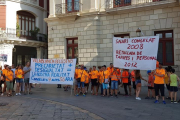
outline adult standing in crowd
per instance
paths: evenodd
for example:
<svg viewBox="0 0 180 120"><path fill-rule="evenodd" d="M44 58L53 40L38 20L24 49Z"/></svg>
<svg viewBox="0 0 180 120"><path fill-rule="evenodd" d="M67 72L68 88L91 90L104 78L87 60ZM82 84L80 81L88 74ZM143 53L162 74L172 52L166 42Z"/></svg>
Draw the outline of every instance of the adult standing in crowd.
<svg viewBox="0 0 180 120"><path fill-rule="evenodd" d="M136 94L136 90L135 77L135 70L132 70L131 73L131 79L133 83L134 94Z"/></svg>
<svg viewBox="0 0 180 120"><path fill-rule="evenodd" d="M162 64L159 64L159 67L155 70L154 74L155 78L154 85L155 90L156 100L154 103L159 103L159 90L160 90L164 105L165 104L166 104L165 100L164 99L164 81L165 71L162 67Z"/></svg>
<svg viewBox="0 0 180 120"><path fill-rule="evenodd" d="M6 79L5 75L7 71L7 65L5 63L4 68L2 71L3 76L3 80L1 81L1 85L4 84L4 85L1 96L3 96L6 91L6 81L5 83Z"/></svg>
<svg viewBox="0 0 180 120"><path fill-rule="evenodd" d="M128 89L127 91L128 81L129 74L127 70L128 69L123 69L122 77L120 78L122 78L122 82L124 87L125 95L123 96L128 96Z"/></svg>
<svg viewBox="0 0 180 120"><path fill-rule="evenodd" d="M26 62L26 66L23 68L24 76L25 90L24 94L26 95L27 93L27 87L28 89L29 94L31 94L31 83L29 83L30 73L31 69L30 66L30 62L28 62L30 61Z"/></svg>
<svg viewBox="0 0 180 120"><path fill-rule="evenodd" d="M90 74L91 75L92 87L92 95L96 95L94 94L98 95L98 81L99 73L96 69L96 66L93 66L93 69ZM96 87L96 91L95 89Z"/></svg>
<svg viewBox="0 0 180 120"><path fill-rule="evenodd" d="M5 67L7 68L7 72L5 74L6 81L7 89L7 95L8 97L12 96L13 84L13 77L14 75L12 71L10 66Z"/></svg>
<svg viewBox="0 0 180 120"><path fill-rule="evenodd" d="M113 63L110 63L110 66L106 69L108 70L110 75L111 75L114 70L113 65ZM110 79L109 84L109 86L112 86L111 85L111 76L109 76L109 81ZM109 87L109 92L110 92L111 88Z"/></svg>
<svg viewBox="0 0 180 120"><path fill-rule="evenodd" d="M78 88L78 92L76 96L79 96L80 90L82 86L83 97L84 95L85 97L85 90L84 86L85 88L84 83L85 80L83 80L83 77L86 76L87 73L84 69L84 65L81 65L81 69L78 69L75 74L77 75L77 82Z"/></svg>
<svg viewBox="0 0 180 120"><path fill-rule="evenodd" d="M15 70L16 84L16 96L19 95L21 95L20 91L21 87L21 85L23 82L23 77L24 73L22 69L22 65L18 65L18 67L16 71Z"/></svg>
<svg viewBox="0 0 180 120"><path fill-rule="evenodd" d="M15 72L16 68L15 67L13 63L11 69L13 73L13 93L14 91L15 79Z"/></svg>

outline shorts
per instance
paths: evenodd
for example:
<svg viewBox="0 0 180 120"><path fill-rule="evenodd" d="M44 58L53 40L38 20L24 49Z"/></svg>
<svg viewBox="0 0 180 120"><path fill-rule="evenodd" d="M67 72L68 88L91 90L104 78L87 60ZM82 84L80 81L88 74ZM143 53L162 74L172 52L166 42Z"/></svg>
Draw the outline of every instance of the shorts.
<svg viewBox="0 0 180 120"><path fill-rule="evenodd" d="M97 86L98 84L97 79L91 79L92 86Z"/></svg>
<svg viewBox="0 0 180 120"><path fill-rule="evenodd" d="M25 78L27 79L24 79L24 83L30 84L29 83L29 78Z"/></svg>
<svg viewBox="0 0 180 120"><path fill-rule="evenodd" d="M141 83L141 80L136 80L135 82L136 86L138 83Z"/></svg>
<svg viewBox="0 0 180 120"><path fill-rule="evenodd" d="M77 82L78 88L82 88L80 87L84 88L84 82Z"/></svg>
<svg viewBox="0 0 180 120"><path fill-rule="evenodd" d="M131 85L131 81L129 81L128 84L128 86Z"/></svg>
<svg viewBox="0 0 180 120"><path fill-rule="evenodd" d="M178 91L178 87L174 86L170 86L170 91L173 92L177 92Z"/></svg>
<svg viewBox="0 0 180 120"><path fill-rule="evenodd" d="M136 89L136 85L134 80L133 83L133 88Z"/></svg>
<svg viewBox="0 0 180 120"><path fill-rule="evenodd" d="M13 90L13 80L12 82L8 81L6 81L6 85L7 91L12 90Z"/></svg>
<svg viewBox="0 0 180 120"><path fill-rule="evenodd" d="M159 94L159 89L161 93L161 96L164 96L164 84L154 84L155 94L157 97Z"/></svg>
<svg viewBox="0 0 180 120"><path fill-rule="evenodd" d="M154 89L154 87L152 87L148 86L148 89Z"/></svg>
<svg viewBox="0 0 180 120"><path fill-rule="evenodd" d="M23 83L23 79L16 79L16 83Z"/></svg>
<svg viewBox="0 0 180 120"><path fill-rule="evenodd" d="M85 87L89 86L89 83L85 83L84 85Z"/></svg>
<svg viewBox="0 0 180 120"><path fill-rule="evenodd" d="M118 89L118 81L111 81L111 89Z"/></svg>
<svg viewBox="0 0 180 120"><path fill-rule="evenodd" d="M103 89L108 89L109 88L109 84L107 84L103 83L102 86L103 84Z"/></svg>
<svg viewBox="0 0 180 120"><path fill-rule="evenodd" d="M170 91L170 84L166 84L167 89Z"/></svg>

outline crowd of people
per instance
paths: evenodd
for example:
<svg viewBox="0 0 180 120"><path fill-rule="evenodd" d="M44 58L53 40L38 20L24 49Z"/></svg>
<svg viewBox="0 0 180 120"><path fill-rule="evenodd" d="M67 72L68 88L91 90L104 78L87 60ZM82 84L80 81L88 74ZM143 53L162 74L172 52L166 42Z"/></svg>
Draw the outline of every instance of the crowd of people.
<svg viewBox="0 0 180 120"><path fill-rule="evenodd" d="M5 94L9 97L12 96L12 92L15 92L16 97L17 95L21 95L22 91L24 94L24 95L28 94L32 94L31 89L33 87L32 84L29 83L30 73L30 62L26 62L26 66L18 65L16 68L14 65L10 66L8 65L4 65L4 69L2 71L2 66L0 66L0 88L1 96L4 96ZM16 86L15 88L15 84L16 82ZM5 86L2 86L3 85Z"/></svg>
<svg viewBox="0 0 180 120"><path fill-rule="evenodd" d="M157 61L156 65L157 69L152 71L150 70L147 71L148 76L147 80L143 78L140 72L140 70L132 70L131 72L127 69L122 70L116 67L113 67L113 66L112 62L108 68L104 65L100 67L99 66L97 71L96 66L94 66L88 70L87 69L84 65L77 65L75 70L74 91L74 95L79 96L81 92L83 96L86 96L90 84L91 82L91 91L92 95L98 95L99 88L101 88L101 93L100 93L104 98L104 96L113 97L113 96L118 97L118 94L121 94L119 90L120 87L124 87L124 96L132 96L131 83L133 84L134 94L136 95L135 99L137 100L141 100L141 98L139 97L141 89L141 80L147 81L148 85L148 93L146 98L144 99L155 99L155 103L159 103L159 98L161 95L163 104L166 104L164 96L165 88L165 83L170 95L166 99L171 99L171 103L177 103L177 95L179 78L175 73L175 69L174 69L170 66L164 69L161 64ZM150 93L152 93L152 96L150 96Z"/></svg>

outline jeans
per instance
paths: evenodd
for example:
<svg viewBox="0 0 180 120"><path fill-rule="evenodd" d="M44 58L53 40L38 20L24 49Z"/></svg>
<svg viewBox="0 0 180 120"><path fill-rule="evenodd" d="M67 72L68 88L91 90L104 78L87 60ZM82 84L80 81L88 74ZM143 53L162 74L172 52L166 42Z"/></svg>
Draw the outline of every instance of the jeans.
<svg viewBox="0 0 180 120"><path fill-rule="evenodd" d="M84 82L77 82L78 86L78 88L82 88L80 87L84 88Z"/></svg>
<svg viewBox="0 0 180 120"><path fill-rule="evenodd" d="M111 89L118 89L118 81L111 81Z"/></svg>

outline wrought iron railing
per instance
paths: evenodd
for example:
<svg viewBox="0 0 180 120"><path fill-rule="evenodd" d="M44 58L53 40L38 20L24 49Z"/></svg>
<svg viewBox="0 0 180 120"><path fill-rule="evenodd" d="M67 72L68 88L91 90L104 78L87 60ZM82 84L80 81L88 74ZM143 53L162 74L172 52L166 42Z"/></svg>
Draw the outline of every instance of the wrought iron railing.
<svg viewBox="0 0 180 120"><path fill-rule="evenodd" d="M8 39L6 38L12 39L10 38L17 39L21 39L32 40L36 41L47 42L47 36L44 34L39 33L35 34L32 34L32 32L24 30L21 30L9 28L0 28L0 38L3 39L1 38Z"/></svg>
<svg viewBox="0 0 180 120"><path fill-rule="evenodd" d="M75 2L77 1L73 2L70 2L58 4L55 5L55 14L66 14L76 12L81 12L82 6L83 5L79 2Z"/></svg>
<svg viewBox="0 0 180 120"><path fill-rule="evenodd" d="M2 4L6 4L6 0L0 0L0 6Z"/></svg>
<svg viewBox="0 0 180 120"><path fill-rule="evenodd" d="M160 2L165 1L170 2L175 1L177 0L106 0L106 9L114 8L126 6L134 5L138 5L150 3Z"/></svg>

